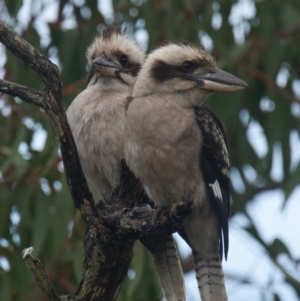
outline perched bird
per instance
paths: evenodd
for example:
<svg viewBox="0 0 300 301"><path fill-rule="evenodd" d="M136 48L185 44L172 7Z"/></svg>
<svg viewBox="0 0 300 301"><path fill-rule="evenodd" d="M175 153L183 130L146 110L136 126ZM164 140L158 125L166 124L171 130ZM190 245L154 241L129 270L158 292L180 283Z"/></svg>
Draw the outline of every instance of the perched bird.
<svg viewBox="0 0 300 301"><path fill-rule="evenodd" d="M144 61L144 54L137 44L121 32L119 28L110 26L105 29L100 37L96 38L87 51L87 59L91 68L86 89L81 92L72 102L67 111L67 115L71 130L75 140L83 170L88 179L97 189L108 204L111 200L112 190L118 186L120 179L121 161L124 157L124 140L123 136L125 124L126 112L130 100L129 98L139 70Z"/></svg>
<svg viewBox="0 0 300 301"><path fill-rule="evenodd" d="M129 167L142 182L148 196L158 207L173 206L182 201L193 201L194 209L183 224L184 230L179 233L191 247L193 251L196 274L200 293L203 301L222 301L227 300L221 261L224 244L225 258L228 251L228 220L230 208L230 185L228 145L225 129L221 121L213 111L203 104L206 98L214 92L225 92L236 91L247 87L246 83L236 77L217 68L215 61L206 51L196 45L187 43L174 43L170 42L150 54L144 64L135 83L132 95L133 99L128 107L125 131L125 159Z"/></svg>
<svg viewBox="0 0 300 301"><path fill-rule="evenodd" d="M124 132L127 107L131 99L130 95L138 73L144 61L144 54L137 44L118 29L110 26L105 29L100 37L97 37L87 51L87 58L91 68L87 88L77 96L67 110L67 116L75 141L84 173L90 181L102 195L106 203L110 203L113 190L119 186L121 167L121 161L124 157ZM185 300L183 277L176 248L172 236L168 236L156 240L144 238L145 246L150 246L159 280L165 296L168 301L179 301L174 297L180 295L180 300Z"/></svg>

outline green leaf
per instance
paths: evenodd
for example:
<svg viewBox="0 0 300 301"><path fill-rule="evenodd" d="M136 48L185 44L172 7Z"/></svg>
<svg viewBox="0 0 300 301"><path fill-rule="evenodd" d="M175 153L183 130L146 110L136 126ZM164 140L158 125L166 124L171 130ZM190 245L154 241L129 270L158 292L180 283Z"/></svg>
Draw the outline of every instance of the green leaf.
<svg viewBox="0 0 300 301"><path fill-rule="evenodd" d="M9 202L9 198L8 189L5 188L7 187L3 187L0 191L0 237L4 237L8 238L9 234L10 221L10 217L9 216L11 208L11 204Z"/></svg>
<svg viewBox="0 0 300 301"><path fill-rule="evenodd" d="M52 218L51 239L51 255L54 259L57 256L67 238L67 230L68 224L71 220L71 215L73 211L73 203L71 199L68 187L65 181L63 183L63 187L61 192L55 194L54 198L54 202L53 206L55 207L55 213Z"/></svg>
<svg viewBox="0 0 300 301"><path fill-rule="evenodd" d="M73 252L73 263L75 274L76 279L78 284L80 283L82 276L82 272L84 253L84 249L82 244L78 245L77 246Z"/></svg>
<svg viewBox="0 0 300 301"><path fill-rule="evenodd" d="M51 204L49 198L40 190L38 190L35 196L35 206L34 210L32 230L33 232L32 241L32 245L35 251L35 257L39 257L45 242L47 239L47 234L49 226L49 219L50 217L49 208Z"/></svg>
<svg viewBox="0 0 300 301"><path fill-rule="evenodd" d="M11 293L12 288L11 283L11 278L6 276L2 276L1 278L0 285L0 300L10 300L10 296L12 292ZM0 271L1 274L4 272Z"/></svg>

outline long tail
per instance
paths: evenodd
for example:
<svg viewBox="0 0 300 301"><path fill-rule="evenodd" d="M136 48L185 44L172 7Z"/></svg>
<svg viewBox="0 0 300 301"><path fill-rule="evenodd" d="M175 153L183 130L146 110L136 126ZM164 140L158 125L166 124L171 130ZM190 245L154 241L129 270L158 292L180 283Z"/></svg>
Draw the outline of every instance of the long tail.
<svg viewBox="0 0 300 301"><path fill-rule="evenodd" d="M176 246L172 235L168 235L163 237L158 238L158 237L150 239L151 238L147 238L147 242L143 241L144 245L149 249L152 254L154 262L155 267L162 290L165 297L168 301L186 301L183 274Z"/></svg>
<svg viewBox="0 0 300 301"><path fill-rule="evenodd" d="M208 261L203 260L197 252L193 251L195 269L196 273L196 277L198 284L198 286L202 301L228 301L227 297L221 261L218 252L215 257Z"/></svg>

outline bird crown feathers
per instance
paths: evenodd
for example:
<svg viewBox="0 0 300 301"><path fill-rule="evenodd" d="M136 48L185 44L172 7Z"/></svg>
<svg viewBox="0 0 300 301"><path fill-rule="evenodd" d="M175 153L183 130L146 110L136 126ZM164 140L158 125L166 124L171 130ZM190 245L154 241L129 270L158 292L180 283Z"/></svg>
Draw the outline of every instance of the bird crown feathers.
<svg viewBox="0 0 300 301"><path fill-rule="evenodd" d="M89 64L92 65L92 61L97 57L104 54L109 58L113 58L116 54L121 52L127 55L132 62L142 64L144 60L144 53L134 40L130 39L124 29L123 31L118 27L113 26L109 26L105 28L100 36L95 38L93 42L87 50L87 59Z"/></svg>

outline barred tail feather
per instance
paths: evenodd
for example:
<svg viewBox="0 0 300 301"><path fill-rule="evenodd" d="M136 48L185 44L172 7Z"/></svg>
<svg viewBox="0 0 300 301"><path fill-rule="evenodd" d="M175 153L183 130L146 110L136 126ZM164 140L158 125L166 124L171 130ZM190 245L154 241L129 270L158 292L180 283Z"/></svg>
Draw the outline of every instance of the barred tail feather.
<svg viewBox="0 0 300 301"><path fill-rule="evenodd" d="M162 288L165 298L169 301L185 301L185 294L183 274L176 246L172 235L167 235L156 241L156 246L152 253L156 270L160 284Z"/></svg>
<svg viewBox="0 0 300 301"><path fill-rule="evenodd" d="M194 258L194 262L199 291L201 296L202 301L228 301L227 297L222 266L220 258L218 253L215 257L208 261L203 260L195 250L193 253Z"/></svg>

